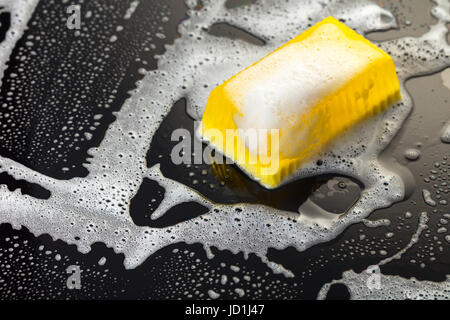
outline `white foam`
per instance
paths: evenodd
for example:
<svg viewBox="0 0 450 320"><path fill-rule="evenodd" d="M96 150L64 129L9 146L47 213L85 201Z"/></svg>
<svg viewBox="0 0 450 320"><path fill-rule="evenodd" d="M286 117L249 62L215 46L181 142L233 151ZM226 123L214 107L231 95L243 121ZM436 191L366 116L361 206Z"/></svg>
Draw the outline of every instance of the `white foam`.
<svg viewBox="0 0 450 320"><path fill-rule="evenodd" d="M272 53L253 67L238 75L225 86L225 90L232 98L240 113L234 119L238 128L246 130L251 129L280 129L280 152L285 156L296 156L305 146L300 143L304 138L305 131L292 129L300 127L303 114L325 97L335 92L355 76L363 71L371 62L382 57L381 53L373 50L369 45L347 38L335 25L326 24L318 27L309 38L301 42L293 43L286 46L282 50ZM252 147L246 142L247 148L256 154L258 150L267 150L257 145ZM338 38L346 38L345 42Z"/></svg>
<svg viewBox="0 0 450 320"><path fill-rule="evenodd" d="M223 0L206 0L201 10L189 10L190 19L183 21L179 29L181 35L159 60L158 70L148 72L116 116L117 120L110 126L100 146L89 151L92 159L88 165L89 176L65 181L49 178L7 158L0 157L0 171L7 172L15 178L39 184L51 191L51 197L47 200L36 199L18 192L10 192L4 185L0 189L0 223L11 223L16 229L25 226L35 235L47 233L70 244L75 244L81 252L88 252L93 243L102 242L125 256L125 267L135 268L157 250L177 242L202 243L211 257L210 247L257 255L276 272L281 272L288 276L294 275L266 258L268 248L283 249L291 246L301 251L321 242L332 240L350 225L359 222L375 210L401 200L404 194L404 187L400 177L380 164L376 156L387 146L411 110L411 99L402 85L403 101L386 112L360 126L334 145L333 152L341 158L323 154L324 165L317 167L313 162L297 173L296 178L328 173L346 174L360 180L366 187L357 203L343 216L324 225L306 213L300 216L264 206L244 204L227 206L214 204L206 199L201 200L197 194L185 186L164 177L157 167L146 169L146 157L153 135L175 101L187 95L189 107L188 113L200 120L209 90L275 49L308 27L309 20L316 22L330 15L345 19L347 24L363 34L376 29L386 29L396 25L392 15L369 1L258 1L255 5L226 10ZM427 34L420 38L406 38L385 42L379 45L386 51L391 52L397 66L401 83L413 76L435 72L450 65L450 49L445 40L447 30L442 19ZM176 188L179 196L175 197L170 191L154 216L159 216L169 208L189 199L197 200L211 208L210 213L174 226L160 229L135 226L129 214L130 202L145 177L158 181L168 188ZM266 41L266 46L255 46L242 41L215 37L205 32L203 28L220 21L225 21L255 33ZM406 52L410 54L409 59L403 59Z"/></svg>
<svg viewBox="0 0 450 320"><path fill-rule="evenodd" d="M10 12L10 27L5 36L5 39L0 44L0 85L1 85L4 73L7 67L7 63L14 47L18 40L20 39L27 27L27 24L39 0L0 0L0 12Z"/></svg>
<svg viewBox="0 0 450 320"><path fill-rule="evenodd" d="M342 279L336 281L323 287L320 292L318 298L322 300L325 298L330 286L337 283L345 284L349 291L352 300L438 300L450 300L450 275L445 282L420 281L414 278L407 279L397 276L379 274L379 278L381 285L381 289L370 289L367 285L371 273L365 270L361 273L357 273L352 270L343 272Z"/></svg>
<svg viewBox="0 0 450 320"><path fill-rule="evenodd" d="M326 298L328 292L331 286L338 283L346 285L350 293L351 300L403 300L407 299L416 300L450 300L450 274L444 282L420 281L414 278L408 279L397 276L385 275L379 273L373 274L374 266L372 266L362 272L358 273L352 270L346 271L342 274L342 278L331 282L324 285L319 292L318 299L322 300ZM417 229L407 246L394 255L383 260L375 266L378 267L398 259L418 242L423 231L428 228L428 223L429 219L427 213L421 212ZM368 285L375 279L379 284L378 288Z"/></svg>
<svg viewBox="0 0 450 320"><path fill-rule="evenodd" d="M131 2L129 7L124 17L124 19L130 19L133 15L137 8L139 4L139 1L137 0Z"/></svg>

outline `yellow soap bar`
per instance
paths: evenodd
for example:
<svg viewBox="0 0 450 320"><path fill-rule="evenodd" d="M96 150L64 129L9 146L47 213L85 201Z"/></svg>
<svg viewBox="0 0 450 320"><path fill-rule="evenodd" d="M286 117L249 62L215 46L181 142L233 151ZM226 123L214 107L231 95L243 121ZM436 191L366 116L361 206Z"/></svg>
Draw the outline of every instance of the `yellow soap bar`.
<svg viewBox="0 0 450 320"><path fill-rule="evenodd" d="M330 17L325 19L217 87L210 94L198 133L217 150L232 160L249 175L267 188L274 188L280 185L304 164L344 131L367 118L380 112L401 99L399 83L392 58L372 43L334 18Z"/></svg>

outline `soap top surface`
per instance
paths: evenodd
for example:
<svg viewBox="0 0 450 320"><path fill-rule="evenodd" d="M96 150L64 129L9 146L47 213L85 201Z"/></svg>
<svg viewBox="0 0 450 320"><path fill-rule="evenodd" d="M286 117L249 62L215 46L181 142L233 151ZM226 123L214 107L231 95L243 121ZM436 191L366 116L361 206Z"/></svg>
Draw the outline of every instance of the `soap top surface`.
<svg viewBox="0 0 450 320"><path fill-rule="evenodd" d="M224 83L224 92L234 104L238 111L233 118L238 129L281 129L280 151L287 155L297 153L292 144L303 138L295 134L295 127L300 124L301 116L323 99L336 91L357 75L363 72L372 63L378 59L390 57L367 40L334 18L328 18L304 33L270 54ZM247 145L249 151L258 153L258 146L252 145Z"/></svg>

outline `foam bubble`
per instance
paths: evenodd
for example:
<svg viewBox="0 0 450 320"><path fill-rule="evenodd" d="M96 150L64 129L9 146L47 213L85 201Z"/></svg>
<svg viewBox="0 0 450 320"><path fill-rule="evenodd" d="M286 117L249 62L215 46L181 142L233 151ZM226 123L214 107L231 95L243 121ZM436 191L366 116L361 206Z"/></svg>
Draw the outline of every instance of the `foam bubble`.
<svg viewBox="0 0 450 320"><path fill-rule="evenodd" d="M423 198L426 204L428 204L430 206L435 207L437 204L435 200L433 200L432 196L430 191L426 189L423 189L422 192Z"/></svg>
<svg viewBox="0 0 450 320"><path fill-rule="evenodd" d="M407 160L414 161L418 160L421 154L419 150L412 148L410 149L405 150L404 155L404 156Z"/></svg>

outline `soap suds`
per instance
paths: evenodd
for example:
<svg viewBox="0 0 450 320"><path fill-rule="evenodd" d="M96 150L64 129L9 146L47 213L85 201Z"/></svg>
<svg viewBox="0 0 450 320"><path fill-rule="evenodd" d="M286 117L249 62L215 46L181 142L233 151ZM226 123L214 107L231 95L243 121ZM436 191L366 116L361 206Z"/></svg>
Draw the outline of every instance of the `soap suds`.
<svg viewBox="0 0 450 320"><path fill-rule="evenodd" d="M39 0L0 0L0 13L5 12L9 12L11 18L10 27L5 36L5 39L0 44L0 85L1 85L4 73L7 67L7 63L14 47L18 40L20 39L27 27L27 23L31 16Z"/></svg>
<svg viewBox="0 0 450 320"><path fill-rule="evenodd" d="M433 199L430 191L426 189L423 189L422 192L423 198L425 203L430 206L433 207L435 207L437 204L435 200Z"/></svg>
<svg viewBox="0 0 450 320"><path fill-rule="evenodd" d="M90 150L91 160L86 166L90 174L86 177L62 181L45 176L5 157L0 157L0 172L6 172L15 178L39 184L52 192L49 200L42 200L8 190L6 186L0 187L0 223L10 223L15 229L25 226L35 235L48 234L69 244L75 244L80 252L88 252L94 242L102 242L125 256L125 268L136 268L150 255L164 247L178 242L201 243L209 253L212 246L235 253L255 254L277 273L294 276L289 270L268 260L267 252L270 247L281 250L292 246L301 252L316 244L332 240L352 224L360 222L375 210L389 206L404 198L404 186L400 177L380 164L376 157L396 134L411 110L412 103L403 83L411 77L428 74L442 70L450 65L450 49L445 40L447 32L446 15L435 14L440 20L421 38L404 38L381 43L380 47L393 56L402 86L403 101L350 132L333 146L333 154L322 154L323 166L317 167L314 161L306 165L293 179L328 173L352 176L366 185L358 202L343 216L325 224L305 214L298 216L291 213L259 205L217 205L199 196L187 187L164 177L158 167L147 168L145 158L153 136L174 102L186 95L188 102L188 113L195 119L200 120L210 90L306 29L310 21L317 22L330 15L347 20L346 24L362 34L375 30L383 30L395 26L395 20L390 13L369 1L262 1L250 6L226 9L223 0L204 0L202 9L192 6L188 13L190 18L182 22L179 28L180 36L158 60L158 70L148 72L116 115L117 119L109 128L99 147ZM196 200L210 208L209 213L173 226L160 229L136 226L130 217L129 206L144 178L149 178L178 191L178 197L169 192L154 216L160 216L170 208L189 199ZM207 33L203 28L222 21L238 26L264 39L267 45L257 46L238 40L216 37ZM32 7L22 6L26 17L31 16Z"/></svg>
<svg viewBox="0 0 450 320"><path fill-rule="evenodd" d="M302 128L303 115L311 108L328 95L335 92L377 59L382 59L383 55L365 43L349 38L336 26L329 23L320 26L306 39L301 42L292 43L279 50L272 53L255 65L236 76L224 88L225 92L231 97L239 112L234 118L237 128L245 130L264 129L280 129L280 153L287 157L296 157L306 146L298 141L305 141L306 132ZM251 146L246 140L246 145L250 152L257 154L263 150L267 150L265 146L261 148L261 142Z"/></svg>
<svg viewBox="0 0 450 320"><path fill-rule="evenodd" d="M447 276L447 280L443 282L420 281L414 278L406 279L398 276L384 275L380 272L373 273L373 270L379 270L379 267L392 261L398 259L418 242L422 232L428 228L429 219L426 212L421 212L417 229L407 246L394 255L381 261L377 265L372 266L360 273L357 273L352 270L346 271L342 274L342 278L331 282L324 285L319 292L318 299L322 300L326 298L328 292L331 286L338 283L346 285L350 293L351 299L356 300L403 300L407 299L414 300L450 300L450 275ZM378 286L370 285L378 282Z"/></svg>

